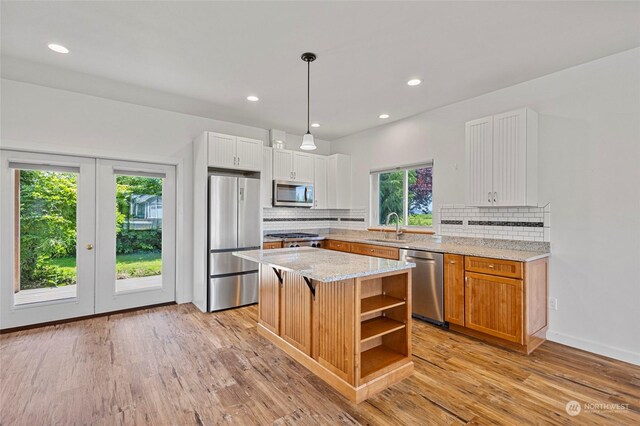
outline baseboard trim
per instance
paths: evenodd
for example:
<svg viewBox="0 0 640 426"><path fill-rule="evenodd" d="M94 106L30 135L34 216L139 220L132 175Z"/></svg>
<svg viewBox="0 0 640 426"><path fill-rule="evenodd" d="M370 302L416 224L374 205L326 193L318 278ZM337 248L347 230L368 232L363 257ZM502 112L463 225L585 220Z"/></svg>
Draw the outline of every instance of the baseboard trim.
<svg viewBox="0 0 640 426"><path fill-rule="evenodd" d="M0 329L0 335L4 334L11 333L54 325L58 325L73 322L106 316L131 312L164 306L175 305L175 301L143 306L114 311L107 312L76 317L34 324L3 329Z"/></svg>
<svg viewBox="0 0 640 426"><path fill-rule="evenodd" d="M606 345L557 332L548 330L546 336L548 340L596 354L640 366L640 354L630 351Z"/></svg>

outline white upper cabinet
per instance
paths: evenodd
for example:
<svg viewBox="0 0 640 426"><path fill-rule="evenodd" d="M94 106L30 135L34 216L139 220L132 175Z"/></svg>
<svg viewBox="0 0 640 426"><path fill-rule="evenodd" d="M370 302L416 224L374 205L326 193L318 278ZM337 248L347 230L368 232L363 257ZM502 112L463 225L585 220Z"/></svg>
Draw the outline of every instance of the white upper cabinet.
<svg viewBox="0 0 640 426"><path fill-rule="evenodd" d="M280 149L273 149L273 180L284 180L288 181L294 179L293 174L293 151L284 150Z"/></svg>
<svg viewBox="0 0 640 426"><path fill-rule="evenodd" d="M314 155L310 154L287 150L279 149L273 149L273 180L279 180L309 182L313 182L314 176Z"/></svg>
<svg viewBox="0 0 640 426"><path fill-rule="evenodd" d="M465 129L466 137L466 159L467 181L467 204L474 206L490 206L492 203L493 190L492 183L492 155L493 121L493 117L487 117L466 123Z"/></svg>
<svg viewBox="0 0 640 426"><path fill-rule="evenodd" d="M209 132L208 135L208 165L213 167L236 168L236 137L222 134Z"/></svg>
<svg viewBox="0 0 640 426"><path fill-rule="evenodd" d="M476 120L466 123L466 137L467 204L474 206L537 206L537 166L538 120L537 113L527 108L522 109Z"/></svg>
<svg viewBox="0 0 640 426"><path fill-rule="evenodd" d="M232 169L260 171L262 167L263 147L263 142L258 140L216 133L212 132L208 132L208 166Z"/></svg>
<svg viewBox="0 0 640 426"><path fill-rule="evenodd" d="M339 154L335 154L327 157L327 208L334 209L347 209L351 208L351 163L349 155Z"/></svg>
<svg viewBox="0 0 640 426"><path fill-rule="evenodd" d="M297 152L294 152L293 159L293 172L294 180L303 182L307 182L312 183L314 179L314 159L315 155Z"/></svg>
<svg viewBox="0 0 640 426"><path fill-rule="evenodd" d="M327 158L323 156L315 156L314 159L314 208L319 209L327 209L328 207L327 175Z"/></svg>
<svg viewBox="0 0 640 426"><path fill-rule="evenodd" d="M237 137L236 152L237 162L240 169L247 170L256 170L260 171L262 169L263 159L263 143L261 140L249 139L250 138Z"/></svg>
<svg viewBox="0 0 640 426"><path fill-rule="evenodd" d="M273 180L272 169L272 159L273 149L270 147L264 147L263 150L262 169L261 174L261 185L262 207L272 207L272 184Z"/></svg>

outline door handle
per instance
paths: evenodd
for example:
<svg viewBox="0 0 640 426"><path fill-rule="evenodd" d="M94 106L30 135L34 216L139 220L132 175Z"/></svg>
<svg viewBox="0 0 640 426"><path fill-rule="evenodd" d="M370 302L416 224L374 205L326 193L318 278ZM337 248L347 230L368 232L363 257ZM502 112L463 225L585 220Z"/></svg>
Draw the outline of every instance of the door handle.
<svg viewBox="0 0 640 426"><path fill-rule="evenodd" d="M94 247L93 244L90 243L86 245L86 249L89 250L93 250Z"/></svg>
<svg viewBox="0 0 640 426"><path fill-rule="evenodd" d="M494 192L494 203L497 203L497 192Z"/></svg>
<svg viewBox="0 0 640 426"><path fill-rule="evenodd" d="M491 192L488 192L488 202L491 203Z"/></svg>

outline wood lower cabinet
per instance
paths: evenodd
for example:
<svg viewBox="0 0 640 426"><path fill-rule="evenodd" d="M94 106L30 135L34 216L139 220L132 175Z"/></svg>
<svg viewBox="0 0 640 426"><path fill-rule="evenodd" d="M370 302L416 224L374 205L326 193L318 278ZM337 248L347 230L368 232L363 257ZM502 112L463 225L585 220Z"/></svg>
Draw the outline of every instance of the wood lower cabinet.
<svg viewBox="0 0 640 426"><path fill-rule="evenodd" d="M518 262L506 260L468 256L464 256L464 267L461 267L463 256L446 254L445 259L444 272L445 294L445 318L449 323L451 329L529 354L545 340L548 321L546 304L547 296L548 258L527 262Z"/></svg>
<svg viewBox="0 0 640 426"><path fill-rule="evenodd" d="M345 252L350 252L351 250L351 244L348 242L341 241L335 240L330 240L330 239L325 241L325 248L329 250L333 250Z"/></svg>
<svg viewBox="0 0 640 426"><path fill-rule="evenodd" d="M329 239L325 241L324 249L334 250L358 254L384 258L395 260L399 260L399 248L371 244L348 242Z"/></svg>
<svg viewBox="0 0 640 426"><path fill-rule="evenodd" d="M294 347L308 355L311 355L311 335L312 295L303 277L297 274L283 272L283 279L284 283L281 287L280 314L280 336Z"/></svg>
<svg viewBox="0 0 640 426"><path fill-rule="evenodd" d="M280 241L276 242L264 242L263 245L263 249L274 249L283 248L283 243Z"/></svg>
<svg viewBox="0 0 640 426"><path fill-rule="evenodd" d="M399 251L397 248L384 246L375 245L358 243L351 243L350 253L359 254L390 259L395 260L399 260Z"/></svg>
<svg viewBox="0 0 640 426"><path fill-rule="evenodd" d="M522 262L507 260L488 258L469 256L465 256L465 270L469 272L474 272L500 276L519 279L523 279L523 266Z"/></svg>
<svg viewBox="0 0 640 426"><path fill-rule="evenodd" d="M462 326L465 325L464 311L465 301L465 285L464 256L452 254L444 254L444 281L445 321Z"/></svg>
<svg viewBox="0 0 640 426"><path fill-rule="evenodd" d="M316 325L315 348L313 356L320 364L349 384L355 384L355 332L355 280L347 280L328 283L321 283L316 287L317 297L314 305ZM335 303L340 301L344 303Z"/></svg>
<svg viewBox="0 0 640 426"><path fill-rule="evenodd" d="M266 266L260 265L260 278L259 295L258 316L262 325L276 335L280 335L280 295L281 283L272 268Z"/></svg>
<svg viewBox="0 0 640 426"><path fill-rule="evenodd" d="M469 272L466 274L465 297L465 306L464 325L471 329L515 343L522 344L523 296L523 281L509 278Z"/></svg>

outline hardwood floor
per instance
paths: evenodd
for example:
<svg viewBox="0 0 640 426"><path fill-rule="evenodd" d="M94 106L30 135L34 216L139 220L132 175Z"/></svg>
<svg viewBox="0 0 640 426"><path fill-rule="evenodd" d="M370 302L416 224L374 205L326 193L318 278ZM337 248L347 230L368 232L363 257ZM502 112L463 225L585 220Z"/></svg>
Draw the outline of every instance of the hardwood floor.
<svg viewBox="0 0 640 426"><path fill-rule="evenodd" d="M491 346L452 332L446 332L418 321L413 324L414 376L359 405L352 404L256 333L256 306L212 314L203 314L191 305L173 305L0 335L1 394L0 403L0 425L94 424L195 424L199 425L222 424L432 424L640 424L640 367L627 364L548 342L528 357ZM583 403L629 404L628 409L589 411L585 409L576 417L568 417L564 407L570 399Z"/></svg>

